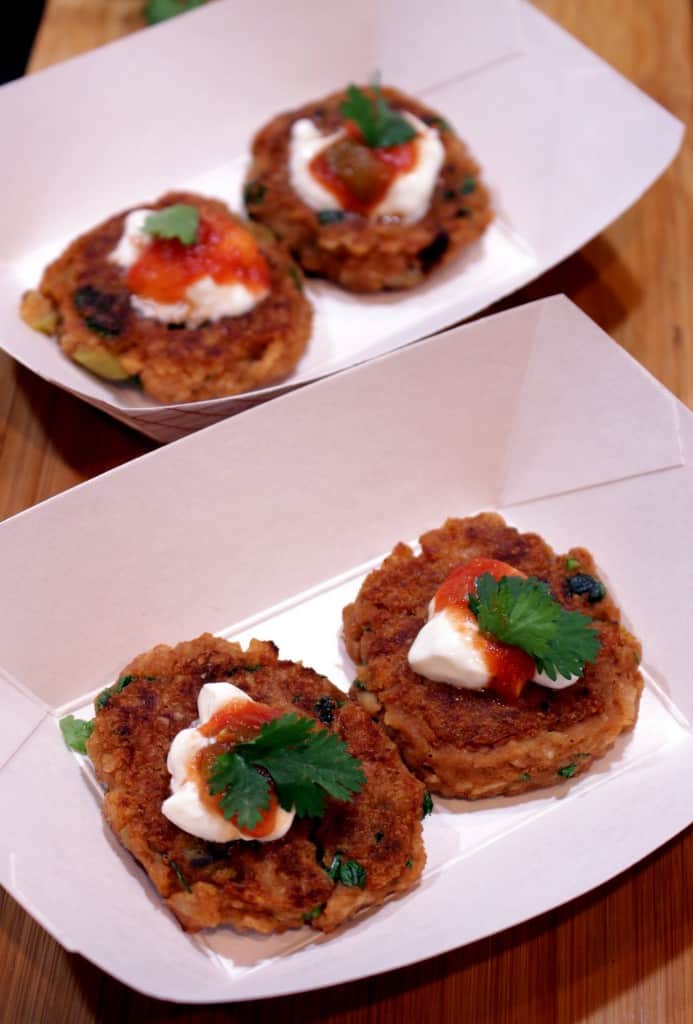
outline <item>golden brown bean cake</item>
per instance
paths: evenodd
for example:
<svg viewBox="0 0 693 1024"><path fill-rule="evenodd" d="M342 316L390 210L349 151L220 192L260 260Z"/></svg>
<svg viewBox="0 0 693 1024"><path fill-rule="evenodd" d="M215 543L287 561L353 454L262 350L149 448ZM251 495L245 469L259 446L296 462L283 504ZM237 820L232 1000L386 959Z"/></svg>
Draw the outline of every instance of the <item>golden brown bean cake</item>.
<svg viewBox="0 0 693 1024"><path fill-rule="evenodd" d="M147 394L164 403L190 402L238 393L283 379L294 367L308 344L313 312L302 290L302 275L283 246L267 230L234 217L222 202L185 192L171 192L146 208L156 213L174 207L197 211L201 235L188 245L167 233L149 246L158 256L157 264L126 268L113 256L127 234L128 216L137 209L125 210L79 237L46 269L37 290L24 294L21 310L23 318L32 328L56 335L63 351L81 366L112 382L136 377ZM232 315L216 315L210 293L219 278L223 287L236 259L237 285L263 283L259 301L247 311ZM185 321L180 309L188 285L196 285L203 312ZM136 288L142 289L143 301L137 302ZM205 316L205 302L210 306L210 316Z"/></svg>
<svg viewBox="0 0 693 1024"><path fill-rule="evenodd" d="M551 785L587 771L595 759L603 755L621 732L635 725L643 682L639 672L640 644L620 623L620 612L597 578L594 560L587 550L575 548L559 556L535 533L519 533L496 514L485 513L466 519L449 519L444 525L421 536L419 556L402 542L365 580L355 601L343 610L346 647L356 666L357 679L350 693L380 723L397 744L407 766L434 792L445 796L473 798L520 793L536 787ZM564 609L588 614L599 636L600 650L593 664L586 664L581 679L563 689L550 689L533 681L526 685L517 699L506 699L491 688L467 689L425 678L410 667L407 654L427 619L429 604L442 583L457 566L478 557L498 560L547 584L553 597Z"/></svg>
<svg viewBox="0 0 693 1024"><path fill-rule="evenodd" d="M140 863L186 931L226 924L262 932L279 932L307 924L327 933L360 911L413 888L426 861L421 836L423 787L405 768L394 745L366 713L326 679L298 663L279 660L274 644L252 640L246 652L238 645L207 634L174 647L159 646L139 656L124 668L119 683L97 701L95 724L86 748L105 789L104 816L118 838ZM328 798L323 819L296 818L285 836L275 841L206 842L175 826L160 810L169 795L168 751L175 736L198 717L197 699L203 684L228 679L252 698L285 713L299 713L340 737L360 763L366 782L350 802ZM348 879L329 869L340 861L358 865L358 878Z"/></svg>
<svg viewBox="0 0 693 1024"><path fill-rule="evenodd" d="M257 133L252 145L252 162L246 179L245 200L250 217L270 227L291 249L307 273L330 279L351 291L364 292L409 288L422 282L435 269L451 261L483 234L492 217L488 192L480 179L479 167L451 126L434 110L394 88L352 87L275 117ZM436 170L432 172L430 197L425 207L405 217L398 205L398 196L387 206L380 205L387 190L407 173L419 174L423 159L420 139L428 133L438 150ZM417 118L419 136L395 145L377 145L399 136L388 134L393 118ZM373 128L370 144L354 120L344 112L352 108L366 133ZM297 139L296 132L333 140L325 150L315 138ZM298 146L303 145L308 165L301 172ZM310 176L314 173L320 174L319 192Z"/></svg>

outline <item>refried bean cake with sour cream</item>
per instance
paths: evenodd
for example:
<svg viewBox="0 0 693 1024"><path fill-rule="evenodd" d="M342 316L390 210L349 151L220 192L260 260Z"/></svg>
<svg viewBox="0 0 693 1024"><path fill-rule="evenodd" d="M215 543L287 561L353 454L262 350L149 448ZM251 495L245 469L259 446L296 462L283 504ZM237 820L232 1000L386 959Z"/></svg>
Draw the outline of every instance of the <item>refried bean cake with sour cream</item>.
<svg viewBox="0 0 693 1024"><path fill-rule="evenodd" d="M289 246L306 272L329 279L352 291L363 292L410 288L424 280L432 270L448 262L481 236L492 218L488 192L479 178L479 167L451 126L434 110L395 89L373 85L362 88L354 86L276 117L256 134L244 194L248 215L270 227Z"/></svg>
<svg viewBox="0 0 693 1024"><path fill-rule="evenodd" d="M252 640L247 649L207 634L174 647L161 645L133 659L115 683L97 698L94 726L85 748L106 791L103 807L105 818L124 846L135 856L186 931L229 924L244 931L279 932L305 924L327 933L356 913L415 886L425 862L421 821L425 790L404 766L395 746L363 710L322 676L298 663L279 660L274 644ZM257 787L267 792L264 804Z"/></svg>
<svg viewBox="0 0 693 1024"><path fill-rule="evenodd" d="M643 682L639 670L640 644L620 622L620 613L599 578L591 553L579 547L558 555L536 534L518 532L496 514L484 513L467 519L453 519L420 537L421 554L402 543L365 580L355 601L343 610L346 647L358 670L350 694L381 724L398 745L404 761L432 792L450 797L477 798L520 793L537 787L552 785L585 772L610 747L619 734L635 725Z"/></svg>
<svg viewBox="0 0 693 1024"><path fill-rule="evenodd" d="M289 374L304 351L311 331L312 309L302 290L302 275L283 246L266 229L233 216L222 202L186 192L171 192L148 206L124 211L79 237L46 269L37 290L25 293L21 307L22 318L33 328L57 336L62 350L79 365L112 382L137 377L145 393L164 403L188 402L233 394L276 381Z"/></svg>

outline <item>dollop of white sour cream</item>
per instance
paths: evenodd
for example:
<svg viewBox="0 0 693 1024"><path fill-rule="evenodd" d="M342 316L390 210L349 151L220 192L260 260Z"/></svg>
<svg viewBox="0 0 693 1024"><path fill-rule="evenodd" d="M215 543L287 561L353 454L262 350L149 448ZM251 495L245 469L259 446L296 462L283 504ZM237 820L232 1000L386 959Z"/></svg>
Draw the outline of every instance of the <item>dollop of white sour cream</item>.
<svg viewBox="0 0 693 1024"><path fill-rule="evenodd" d="M437 178L444 161L445 153L438 131L408 112L403 112L404 116L417 133L414 143L416 150L416 160L411 170L397 174L383 197L370 213L369 219L376 220L382 217L393 217L406 224L415 223L427 213ZM347 136L344 129L324 136L310 119L302 118L292 124L289 152L289 178L292 187L306 205L316 210L343 209L338 197L321 183L313 174L310 168L311 160L335 142Z"/></svg>
<svg viewBox="0 0 693 1024"><path fill-rule="evenodd" d="M487 652L486 640L472 614L468 617L457 614L454 609L446 608L435 610L435 597L429 604L428 620L417 635L408 653L409 666L417 673L431 680L462 688L475 690L487 687L493 677ZM565 678L559 675L553 681L545 672L535 672L533 678L535 682L550 689L560 690L572 685L581 677L576 675Z"/></svg>
<svg viewBox="0 0 693 1024"><path fill-rule="evenodd" d="M231 821L224 818L222 812L212 810L200 799L199 778L196 768L196 756L205 747L216 742L215 736L207 737L201 733L199 727L207 722L228 703L252 700L245 692L228 682L206 683L201 689L198 698L199 725L180 731L172 742L167 759L167 767L171 777L171 795L162 804L162 813L176 826L191 834L208 841L222 843L238 840L267 842L279 839L286 834L296 816L293 810L285 811L281 806L277 807L274 829L266 836L256 837L241 832Z"/></svg>
<svg viewBox="0 0 693 1024"><path fill-rule="evenodd" d="M408 653L409 666L419 674L431 680L469 689L481 689L487 686L492 677L483 646L481 633L472 618L461 618L448 609L436 611L434 607L435 599L430 602L428 620L417 635Z"/></svg>
<svg viewBox="0 0 693 1024"><path fill-rule="evenodd" d="M224 317L242 315L253 309L268 293L268 289L252 291L240 282L221 284L215 282L211 276L205 275L192 282L185 290L183 299L169 305L131 293L130 303L138 314L169 324L182 324L193 329L208 321L216 321ZM144 224L148 216L156 211L146 208L141 208L132 211L127 215L120 240L110 254L109 259L126 271L137 261L146 247L152 243L152 237L144 229Z"/></svg>

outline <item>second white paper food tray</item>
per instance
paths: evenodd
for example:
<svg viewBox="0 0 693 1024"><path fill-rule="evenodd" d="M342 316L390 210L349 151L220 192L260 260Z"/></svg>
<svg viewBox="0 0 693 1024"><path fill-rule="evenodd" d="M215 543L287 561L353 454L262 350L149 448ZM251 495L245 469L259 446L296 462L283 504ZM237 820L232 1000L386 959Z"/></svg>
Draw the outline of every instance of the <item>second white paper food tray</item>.
<svg viewBox="0 0 693 1024"><path fill-rule="evenodd" d="M0 816L0 882L58 940L137 989L162 998L191 1002L252 999L337 983L403 965L483 937L576 896L628 867L692 821L693 797L681 782L693 769L687 613L693 602L693 572L685 515L693 505L693 416L565 299L557 297L459 328L279 399L129 464L1 524L0 556L7 599L0 625ZM429 863L418 889L322 939L306 929L266 939L221 928L193 939L182 932L142 872L101 821L100 792L86 763L65 749L56 720L67 710L89 715L89 700L137 651L210 632L275 639L283 657L300 658L346 688L353 672L340 641L340 608L355 596L364 571L399 540L409 540L453 517L495 507L518 529L538 531L559 551L579 543L592 550L630 626L643 641L646 685L638 726L583 778L527 797L469 803L439 800L423 828Z"/></svg>

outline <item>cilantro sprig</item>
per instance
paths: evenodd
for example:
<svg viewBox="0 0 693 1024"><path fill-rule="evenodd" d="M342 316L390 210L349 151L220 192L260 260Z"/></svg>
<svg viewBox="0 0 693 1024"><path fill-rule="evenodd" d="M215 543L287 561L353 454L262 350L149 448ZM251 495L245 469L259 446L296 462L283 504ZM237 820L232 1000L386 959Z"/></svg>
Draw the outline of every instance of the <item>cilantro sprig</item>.
<svg viewBox="0 0 693 1024"><path fill-rule="evenodd" d="M358 87L352 84L346 89L347 99L340 105L340 111L345 118L354 122L359 129L367 146L371 148L385 148L404 143L414 138L416 134L415 130L402 114L392 108L382 94L379 84L375 83L371 86L374 96L370 97Z"/></svg>
<svg viewBox="0 0 693 1024"><path fill-rule="evenodd" d="M196 207L186 204L179 203L170 205L147 216L143 226L144 231L153 236L164 239L177 239L186 245L194 244L198 239L199 217L199 212Z"/></svg>
<svg viewBox="0 0 693 1024"><path fill-rule="evenodd" d="M294 806L298 817L323 817L327 795L348 802L362 787L366 780L359 761L350 754L346 745L338 736L316 726L315 720L290 713L265 724L254 739L237 745L214 760L209 777L209 792L213 795L221 794L220 806L225 818L235 818L240 829L253 829L259 823L270 802L270 779L274 784L280 806L286 810Z"/></svg>
<svg viewBox="0 0 693 1024"><path fill-rule="evenodd" d="M539 672L545 672L552 681L559 675L568 678L581 675L585 664L595 662L600 646L600 640L590 617L575 611L567 611L553 598L546 584L533 577L526 578L509 576L496 580L487 572L476 580L476 593L470 593L468 599L469 608L477 618L480 629L505 643L519 647L533 658Z"/></svg>

